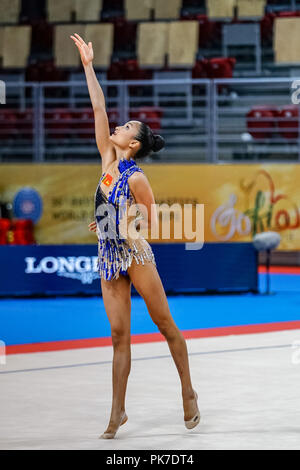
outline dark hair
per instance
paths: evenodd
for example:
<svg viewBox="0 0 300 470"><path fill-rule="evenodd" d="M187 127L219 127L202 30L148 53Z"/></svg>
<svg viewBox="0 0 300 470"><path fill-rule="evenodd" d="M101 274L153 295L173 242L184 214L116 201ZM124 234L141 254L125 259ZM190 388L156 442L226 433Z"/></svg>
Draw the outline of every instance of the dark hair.
<svg viewBox="0 0 300 470"><path fill-rule="evenodd" d="M135 158L142 158L146 157L152 153L150 152L157 152L162 149L165 145L165 140L159 135L153 133L149 126L144 123L141 123L139 131L135 139L141 142L141 146L137 153L136 152Z"/></svg>

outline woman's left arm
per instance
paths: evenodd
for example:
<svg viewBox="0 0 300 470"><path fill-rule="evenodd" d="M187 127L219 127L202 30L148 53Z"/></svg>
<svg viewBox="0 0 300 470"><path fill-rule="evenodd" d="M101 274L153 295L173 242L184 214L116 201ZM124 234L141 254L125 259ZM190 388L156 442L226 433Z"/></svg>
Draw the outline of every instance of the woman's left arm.
<svg viewBox="0 0 300 470"><path fill-rule="evenodd" d="M152 189L148 180L144 173L139 172L135 172L128 180L129 186L141 213L147 223L147 227L151 229L151 233L155 233L157 229L158 225L158 219L156 206L154 197Z"/></svg>

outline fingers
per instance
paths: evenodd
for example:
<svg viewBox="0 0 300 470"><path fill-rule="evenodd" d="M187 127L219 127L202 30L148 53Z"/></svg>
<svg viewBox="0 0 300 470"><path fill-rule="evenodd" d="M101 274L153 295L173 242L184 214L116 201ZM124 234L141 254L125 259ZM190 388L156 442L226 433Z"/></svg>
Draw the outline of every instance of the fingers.
<svg viewBox="0 0 300 470"><path fill-rule="evenodd" d="M73 36L71 35L70 37L72 38L75 44L78 48L79 50L81 49L81 45L79 41Z"/></svg>
<svg viewBox="0 0 300 470"><path fill-rule="evenodd" d="M76 33L74 34L78 40L82 45L86 45L85 41Z"/></svg>

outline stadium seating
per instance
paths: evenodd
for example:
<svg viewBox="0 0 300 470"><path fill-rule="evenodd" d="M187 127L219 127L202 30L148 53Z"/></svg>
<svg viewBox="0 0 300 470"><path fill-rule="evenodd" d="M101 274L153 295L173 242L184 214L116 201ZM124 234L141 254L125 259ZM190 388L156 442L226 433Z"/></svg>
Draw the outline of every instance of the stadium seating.
<svg viewBox="0 0 300 470"><path fill-rule="evenodd" d="M141 107L143 108L136 109L132 109L130 112L130 119L135 120L137 120L143 122L151 127L151 129L157 131L157 132L161 129L161 125L162 111L160 108L156 107Z"/></svg>
<svg viewBox="0 0 300 470"><path fill-rule="evenodd" d="M154 16L156 20L172 20L179 19L182 4L182 0L154 0L153 4L154 12Z"/></svg>
<svg viewBox="0 0 300 470"><path fill-rule="evenodd" d="M6 245L8 242L8 231L9 231L11 227L11 223L10 219L2 218L0 218L0 245Z"/></svg>
<svg viewBox="0 0 300 470"><path fill-rule="evenodd" d="M0 23L7 24L17 24L19 21L20 12L21 8L21 0L1 0L0 5Z"/></svg>
<svg viewBox="0 0 300 470"><path fill-rule="evenodd" d="M208 17L214 19L228 19L233 18L234 14L234 9L236 4L236 0L228 0L224 1L216 0L206 0L206 5Z"/></svg>
<svg viewBox="0 0 300 470"><path fill-rule="evenodd" d="M94 22L99 21L103 5L103 0L74 0L74 8L77 22Z"/></svg>
<svg viewBox="0 0 300 470"><path fill-rule="evenodd" d="M257 23L237 24L223 25L223 54L226 58L229 54L229 47L235 46L236 47L247 47L251 46L254 48L255 64L254 66L258 75L261 73L261 49L260 32L260 28Z"/></svg>
<svg viewBox="0 0 300 470"><path fill-rule="evenodd" d="M229 58L222 57L218 58L214 58L207 61L206 64L207 74L208 78L213 79L228 78L228 79L233 77L233 73L234 67L236 63L236 59L234 58Z"/></svg>
<svg viewBox="0 0 300 470"><path fill-rule="evenodd" d="M94 62L95 67L106 68L110 67L111 58L113 50L113 24L102 24L94 25L90 24L86 26L83 36L93 43L94 55Z"/></svg>
<svg viewBox="0 0 300 470"><path fill-rule="evenodd" d="M247 125L248 131L253 138L258 139L270 139L277 129L277 122L278 110L268 106L254 106L247 114Z"/></svg>
<svg viewBox="0 0 300 470"><path fill-rule="evenodd" d="M286 105L280 110L278 117L278 124L280 135L286 139L297 139L299 135L299 106L295 105Z"/></svg>
<svg viewBox="0 0 300 470"><path fill-rule="evenodd" d="M300 17L277 17L275 20L275 26L274 45L275 57L276 63L285 63L289 64L294 63L300 63Z"/></svg>
<svg viewBox="0 0 300 470"><path fill-rule="evenodd" d="M85 29L85 25L71 25L59 25L55 26L54 43L54 54L56 66L61 67L78 67L80 62L79 54L77 48L74 44L70 39L70 35L74 34L75 32L84 37Z"/></svg>
<svg viewBox="0 0 300 470"><path fill-rule="evenodd" d="M153 11L153 4L154 6L153 0L125 0L125 6L126 16L127 20L134 21L149 20L151 19L151 15Z"/></svg>
<svg viewBox="0 0 300 470"><path fill-rule="evenodd" d="M15 110L13 110L6 108L2 108L1 106L0 111L0 140L12 140L16 138L18 134L17 125L17 116Z"/></svg>
<svg viewBox="0 0 300 470"><path fill-rule="evenodd" d="M34 225L32 219L20 219L16 220L13 220L11 226L11 237L8 237L8 244L15 245L28 245L36 243L34 236Z"/></svg>
<svg viewBox="0 0 300 470"><path fill-rule="evenodd" d="M246 19L261 18L264 16L264 13L266 5L266 0L237 0L237 8L238 18L242 19Z"/></svg>
<svg viewBox="0 0 300 470"><path fill-rule="evenodd" d="M74 109L71 111L72 115L72 130L73 128L76 136L82 139L92 139L95 137L95 133L94 114L92 108L88 108L86 109Z"/></svg>
<svg viewBox="0 0 300 470"><path fill-rule="evenodd" d="M3 37L2 41L3 41L2 57L3 59L3 68L24 68L27 66L28 58L30 53L31 35L31 28L28 26L8 26L4 28Z"/></svg>
<svg viewBox="0 0 300 470"><path fill-rule="evenodd" d="M72 21L72 14L74 6L74 0L47 0L47 14L49 22L54 22L54 23L58 22L65 23Z"/></svg>
<svg viewBox="0 0 300 470"><path fill-rule="evenodd" d="M163 67L165 64L165 60L168 49L168 37L169 23L163 22L156 23L150 22L152 23L139 23L137 35L137 55L139 63L141 67Z"/></svg>
<svg viewBox="0 0 300 470"><path fill-rule="evenodd" d="M46 138L51 136L51 139L55 139L59 140L64 139L71 138L73 134L71 125L73 117L71 109L61 109L57 108L59 109L47 110L45 113L45 130Z"/></svg>
<svg viewBox="0 0 300 470"><path fill-rule="evenodd" d="M119 109L115 108L109 108L107 112L110 126L110 130L112 131L116 128L115 127L119 125L120 121L120 116Z"/></svg>
<svg viewBox="0 0 300 470"><path fill-rule="evenodd" d="M59 82L67 80L69 74L66 70L57 68L53 60L46 60L44 61L34 62L27 67L26 72L26 81L31 82Z"/></svg>
<svg viewBox="0 0 300 470"><path fill-rule="evenodd" d="M167 49L169 66L174 67L183 67L192 68L195 63L198 48L199 28L199 24L195 21L177 21L170 23L169 31L168 50Z"/></svg>
<svg viewBox="0 0 300 470"><path fill-rule="evenodd" d="M217 70L218 60L210 70L205 70L205 60L219 59L222 54L226 57L237 54L237 43L233 46L235 51L227 51L225 43L222 50L222 30L231 27L257 27L256 54L256 68L247 40L244 55L238 55L235 70L235 77L249 70L257 75L267 71L260 68L260 49L262 45L262 62L265 69L272 66L273 52L275 60L274 65L298 65L300 61L299 30L300 12L292 10L284 0L164 0L44 0L2 0L0 6L0 69L10 69L26 70L26 80L41 81L66 80L70 70L80 70L80 61L77 50L69 39L70 33L78 32L94 43L96 69L108 70L108 78L142 79L151 77L150 69L157 70L184 68L192 70L192 77L212 77ZM227 77L229 72L229 64L218 67L217 78ZM277 67L278 75L284 75L283 68ZM8 26L17 30L2 29ZM244 35L239 33L239 37L244 39ZM14 25L20 21L19 27ZM10 53L13 46L14 54Z"/></svg>
<svg viewBox="0 0 300 470"><path fill-rule="evenodd" d="M4 51L3 46L4 32L4 28L2 27L0 27L0 63L2 62L3 56Z"/></svg>
<svg viewBox="0 0 300 470"><path fill-rule="evenodd" d="M28 110L22 111L17 111L16 116L17 114L18 128L19 132L18 134L18 138L29 140L31 140L33 136L33 118L34 120L33 110L29 109Z"/></svg>

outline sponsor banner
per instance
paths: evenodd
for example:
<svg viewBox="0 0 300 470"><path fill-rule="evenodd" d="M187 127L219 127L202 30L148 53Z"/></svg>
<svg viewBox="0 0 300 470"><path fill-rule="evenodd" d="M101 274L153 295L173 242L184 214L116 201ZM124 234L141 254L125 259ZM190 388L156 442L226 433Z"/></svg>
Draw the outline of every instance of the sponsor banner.
<svg viewBox="0 0 300 470"><path fill-rule="evenodd" d="M55 295L80 294L101 295L101 284L97 268L97 245L49 245L35 246L0 246L0 264L5 267L5 275L1 276L0 295L4 296L17 295ZM257 291L258 282L257 263L257 254L252 243L207 243L201 250L186 250L185 244L153 244L152 246L159 273L167 293L177 292L210 291L226 290L233 291Z"/></svg>
<svg viewBox="0 0 300 470"><path fill-rule="evenodd" d="M146 236L152 243L165 242L186 242L193 241L185 235L184 227L185 219L190 218L193 224L204 225L204 242L249 242L258 233L266 231L277 231L282 238L278 250L300 250L300 164L227 164L223 165L193 164L155 164L141 165L152 186L156 202L159 206L160 222L164 221L164 232L161 228L158 238ZM88 225L94 218L94 193L102 172L100 164L1 164L0 191L2 200L13 204L16 217L31 217L35 222L35 236L39 244L95 244L95 234L88 231ZM197 205L204 208L203 215L197 219L195 209Z"/></svg>

